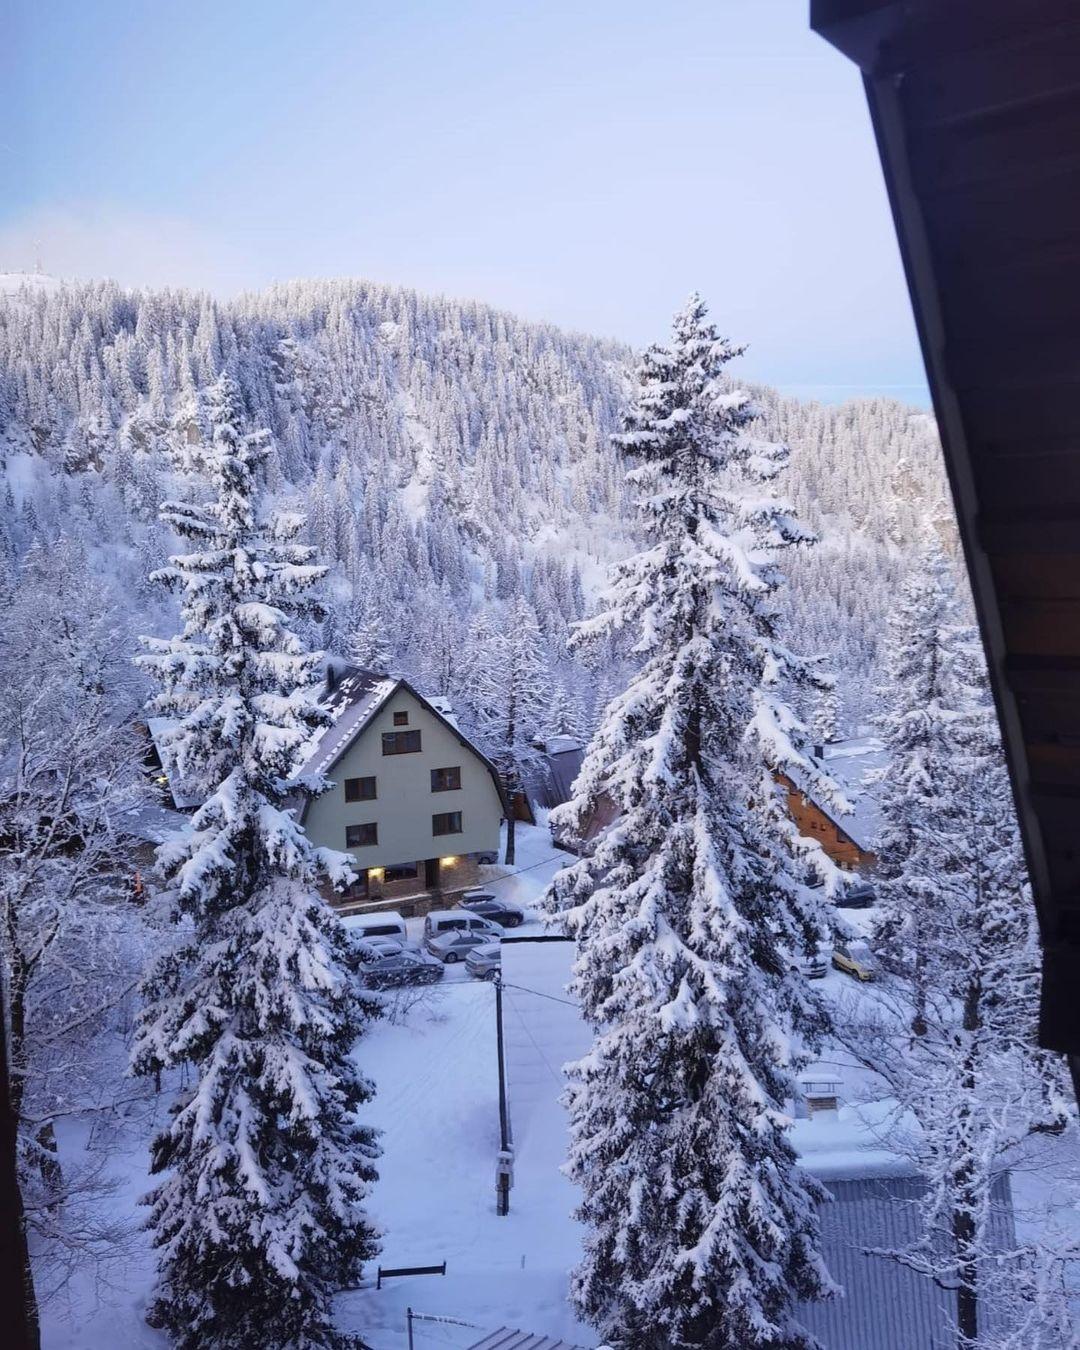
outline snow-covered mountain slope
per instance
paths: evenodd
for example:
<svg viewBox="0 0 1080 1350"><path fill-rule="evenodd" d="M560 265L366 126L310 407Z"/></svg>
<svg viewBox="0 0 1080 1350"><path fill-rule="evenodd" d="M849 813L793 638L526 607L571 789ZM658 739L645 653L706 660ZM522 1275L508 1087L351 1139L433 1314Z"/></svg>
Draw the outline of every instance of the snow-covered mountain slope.
<svg viewBox="0 0 1080 1350"><path fill-rule="evenodd" d="M296 496L309 513L312 535L336 570L324 640L339 646L361 600L391 642L396 665L433 690L459 682L467 644L483 614L498 625L505 602L521 589L534 606L548 645L557 700L584 730L615 676L587 678L565 653L566 632L587 606L610 561L631 546L632 525L619 462L607 445L626 398L634 354L614 343L522 321L486 307L357 281L295 283L227 302L182 292L128 293L109 283L69 285L30 275L0 286L0 447L9 491L0 548L9 564L37 538L63 529L84 539L96 566L113 574L134 627L155 623L154 603L143 577L171 545L156 523L157 505L174 486L165 449L172 424L225 364L241 383L251 424L274 432L271 484L281 496ZM803 403L760 389L767 434L788 440L795 452L785 489L824 537L820 546L794 562L789 604L797 644L824 653L840 668L850 731L873 703L879 636L912 531L943 485L932 422L889 400L862 401L837 408Z"/></svg>

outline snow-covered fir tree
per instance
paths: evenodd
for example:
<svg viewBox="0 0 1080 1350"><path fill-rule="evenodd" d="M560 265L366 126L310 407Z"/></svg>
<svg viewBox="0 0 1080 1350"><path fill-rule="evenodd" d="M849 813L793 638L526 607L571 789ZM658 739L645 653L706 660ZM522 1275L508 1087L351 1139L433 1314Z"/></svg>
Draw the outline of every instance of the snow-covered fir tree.
<svg viewBox="0 0 1080 1350"><path fill-rule="evenodd" d="M832 679L822 687L813 700L809 724L815 746L823 748L840 738L839 719L839 700L835 679Z"/></svg>
<svg viewBox="0 0 1080 1350"><path fill-rule="evenodd" d="M367 595L361 595L353 604L343 638L343 653L352 662L363 669L381 673L389 672L391 665L391 648L386 636L385 628L375 604Z"/></svg>
<svg viewBox="0 0 1080 1350"><path fill-rule="evenodd" d="M168 742L180 778L206 796L187 829L160 846L157 865L180 930L180 943L148 973L133 1065L142 1075L188 1064L192 1080L178 1092L169 1125L154 1140L151 1165L161 1179L147 1200L160 1277L148 1318L184 1350L296 1350L347 1344L333 1329L329 1302L336 1288L355 1282L377 1242L363 1202L375 1173L376 1137L355 1115L374 1091L348 1058L353 1044L377 1008L353 988L344 968L346 935L316 888L322 879L342 883L350 875L346 856L313 848L287 804L298 762L325 716L308 694L319 664L292 631L325 569L297 539L302 516L260 512L260 476L268 454L267 438L241 431L238 389L226 374L209 389L202 406L210 441L182 448L185 461L198 463L212 493L208 501L166 503L162 518L193 550L173 557L159 578L180 593L183 631L173 639L150 639L141 662L161 685L150 710L176 719Z"/></svg>
<svg viewBox="0 0 1080 1350"><path fill-rule="evenodd" d="M473 672L477 726L481 741L499 771L511 807L507 814L505 860L507 866L515 863L515 817L512 802L524 791L531 776L544 771L544 760L537 743L548 727L551 708L550 678L543 655L540 631L532 607L524 596L518 595L507 605L504 624L498 630L488 630L483 645L476 648Z"/></svg>
<svg viewBox="0 0 1080 1350"><path fill-rule="evenodd" d="M953 733L962 689L955 670L958 618L954 582L950 565L937 541L925 539L889 620L886 656L886 680L881 693L889 702L878 723L888 758L880 795L882 826L879 854L880 915L875 939L885 963L910 970L913 982L913 1027L920 1030L926 990L922 949L934 906L943 902L938 884L942 869L950 867L934 817L943 810L958 811L960 803L941 794L941 776L955 748Z"/></svg>
<svg viewBox="0 0 1080 1350"><path fill-rule="evenodd" d="M930 549L906 588L894 639L895 704L887 723L894 747L889 823L881 856L889 881L889 904L879 924L878 942L887 953L893 977L872 1001L862 1000L843 1018L843 1039L852 1053L884 1083L897 1105L886 1140L926 1181L918 1241L892 1255L955 1296L956 1350L1002 1346L1056 1350L1069 1317L1058 1255L1043 1239L1022 1238L1006 1251L994 1248L994 1215L1008 1204L1000 1190L1005 1169L1038 1170L1045 1134L1064 1129L1070 1117L1063 1066L1037 1047L1038 957L1035 923L1009 781L979 646L959 617L950 572L939 550ZM1045 1276L1057 1264L1057 1281Z"/></svg>
<svg viewBox="0 0 1080 1350"><path fill-rule="evenodd" d="M819 799L838 800L836 790L805 752L805 730L782 699L782 686L806 693L813 669L796 659L777 635L774 595L782 580L774 553L811 539L769 486L788 458L784 448L752 437L755 408L726 378L725 365L741 351L720 337L695 296L676 317L671 345L649 349L641 364L636 402L617 441L634 465L627 476L642 515L645 549L616 568L605 611L582 627L578 640L619 630L632 635L640 670L606 708L569 803L554 814L577 836L604 797L621 813L582 859L556 876L546 903L579 944L571 987L595 1033L593 1048L569 1070L570 1176L580 1187L585 1254L571 1281L576 1308L614 1346L631 1350L707 1347L711 1350L789 1350L814 1344L793 1313L795 1301L826 1296L833 1289L819 1252L818 1187L796 1164L785 1106L797 1072L826 1022L798 967L828 921L802 881L809 866L836 882L819 846L800 839L783 810L774 775L796 771Z"/></svg>

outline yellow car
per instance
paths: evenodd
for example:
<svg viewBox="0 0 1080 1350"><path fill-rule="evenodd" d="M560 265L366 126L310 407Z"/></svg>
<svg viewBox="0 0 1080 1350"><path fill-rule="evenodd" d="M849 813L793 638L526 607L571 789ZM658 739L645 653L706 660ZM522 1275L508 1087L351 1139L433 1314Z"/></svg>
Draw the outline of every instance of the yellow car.
<svg viewBox="0 0 1080 1350"><path fill-rule="evenodd" d="M877 966L866 942L858 940L835 944L832 956L833 966L862 982L872 981L876 978Z"/></svg>

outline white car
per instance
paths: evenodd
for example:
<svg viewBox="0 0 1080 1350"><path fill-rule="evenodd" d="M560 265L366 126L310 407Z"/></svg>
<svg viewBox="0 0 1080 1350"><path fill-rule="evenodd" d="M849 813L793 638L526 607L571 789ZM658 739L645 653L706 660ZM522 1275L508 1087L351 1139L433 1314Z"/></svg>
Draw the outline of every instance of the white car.
<svg viewBox="0 0 1080 1350"><path fill-rule="evenodd" d="M488 943L474 948L465 956L465 966L468 973L476 978L484 980L493 980L501 970L501 946L496 943Z"/></svg>

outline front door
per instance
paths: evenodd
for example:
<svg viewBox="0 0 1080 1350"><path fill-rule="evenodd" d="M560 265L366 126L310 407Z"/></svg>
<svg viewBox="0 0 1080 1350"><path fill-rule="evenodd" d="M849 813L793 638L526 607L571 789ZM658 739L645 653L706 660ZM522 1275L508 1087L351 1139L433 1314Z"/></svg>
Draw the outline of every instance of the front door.
<svg viewBox="0 0 1080 1350"><path fill-rule="evenodd" d="M430 858L425 861L424 867L425 875L425 885L426 889L431 890L437 889L439 884L439 858Z"/></svg>

